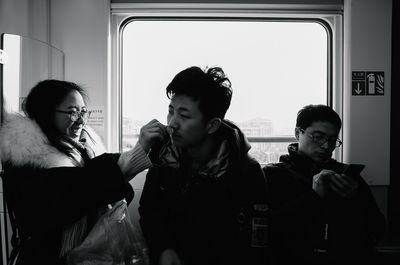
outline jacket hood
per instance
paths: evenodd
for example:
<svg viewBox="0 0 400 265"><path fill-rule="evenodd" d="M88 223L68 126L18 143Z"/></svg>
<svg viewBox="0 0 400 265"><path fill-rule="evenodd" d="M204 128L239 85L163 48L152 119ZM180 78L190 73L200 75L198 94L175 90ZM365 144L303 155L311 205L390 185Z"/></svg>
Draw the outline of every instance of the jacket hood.
<svg viewBox="0 0 400 265"><path fill-rule="evenodd" d="M247 155L248 151L252 148L248 141L246 137L239 127L231 121L224 119L226 120L223 120L220 132L221 138L226 138L232 144L230 144L233 149L234 153L235 156L240 159Z"/></svg>
<svg viewBox="0 0 400 265"><path fill-rule="evenodd" d="M11 114L6 114L4 121L0 129L0 152L1 162L4 164L9 164L12 166L30 166L42 168L63 167L61 166L67 167L76 166L75 161L69 156L56 148L50 144L48 139L39 126L35 121L19 113L13 113ZM86 131L90 132L91 138L95 139L99 139L92 142L97 142L95 154L98 155L105 152L104 146L102 146L100 138L89 128L85 128Z"/></svg>
<svg viewBox="0 0 400 265"><path fill-rule="evenodd" d="M223 175L227 170L229 165L239 165L241 160L246 156L251 147L242 131L232 122L224 119L219 130L215 135L220 143L219 147L210 160L198 170L198 175L205 177L217 178ZM179 168L182 162L181 156L182 150L173 145L169 141L157 152L159 155L157 159L161 165L175 168Z"/></svg>

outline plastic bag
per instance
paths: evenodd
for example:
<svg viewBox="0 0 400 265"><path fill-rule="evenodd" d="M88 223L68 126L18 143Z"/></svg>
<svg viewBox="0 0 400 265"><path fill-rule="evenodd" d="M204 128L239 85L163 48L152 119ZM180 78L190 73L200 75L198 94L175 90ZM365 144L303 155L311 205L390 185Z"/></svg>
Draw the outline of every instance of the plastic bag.
<svg viewBox="0 0 400 265"><path fill-rule="evenodd" d="M125 200L121 200L113 206L109 205L109 210L100 217L81 245L71 250L67 256L67 265L143 265L148 264L148 259L144 240L139 231L134 228L129 217L128 212L127 204Z"/></svg>

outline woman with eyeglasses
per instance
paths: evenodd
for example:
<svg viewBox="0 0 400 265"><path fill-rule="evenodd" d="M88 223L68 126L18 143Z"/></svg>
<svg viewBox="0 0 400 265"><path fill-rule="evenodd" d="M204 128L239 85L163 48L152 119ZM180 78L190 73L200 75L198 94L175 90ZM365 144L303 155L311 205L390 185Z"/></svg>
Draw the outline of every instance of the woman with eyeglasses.
<svg viewBox="0 0 400 265"><path fill-rule="evenodd" d="M341 146L342 142L338 137L341 129L341 120L338 114L331 108L325 105L307 105L300 110L297 115L295 134L298 142L288 145L288 154L281 156L279 162L267 165L263 168L266 177L271 213L269 230L270 236L271 251L277 264L308 264L312 265L351 264L374 264L375 254L374 248L385 232L385 219L378 207L367 184L360 175L360 171L352 173L344 170L349 166L332 158L332 154L335 149Z"/></svg>
<svg viewBox="0 0 400 265"><path fill-rule="evenodd" d="M20 114L5 114L5 119L0 130L0 155L4 169L3 185L10 216L15 222L15 228L12 242L18 256L16 264L65 264L65 257L68 251L80 244L93 226L101 210L109 204L125 198L128 202L132 201L134 194L129 181L139 172L151 166L147 153L152 145L168 136L164 126L155 119L142 127L138 142L132 150L119 154L106 153L100 138L86 124L89 117L84 90L75 83L56 80L46 80L40 82L31 90L24 103L25 116Z"/></svg>

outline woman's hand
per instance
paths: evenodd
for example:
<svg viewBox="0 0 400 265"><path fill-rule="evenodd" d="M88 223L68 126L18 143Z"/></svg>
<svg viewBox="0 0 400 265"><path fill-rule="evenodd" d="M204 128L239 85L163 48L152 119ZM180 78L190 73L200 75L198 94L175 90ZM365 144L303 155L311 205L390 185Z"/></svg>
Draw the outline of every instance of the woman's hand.
<svg viewBox="0 0 400 265"><path fill-rule="evenodd" d="M153 145L160 141L163 141L165 137L169 137L165 126L155 119L154 119L148 123L141 128L138 143L136 143L135 147L128 151L122 152L118 160L118 164L124 176L126 176L128 181L132 179L137 174L145 169L150 167L152 164L147 155Z"/></svg>
<svg viewBox="0 0 400 265"><path fill-rule="evenodd" d="M169 137L166 126L161 123L158 120L154 119L148 123L141 128L140 131L139 139L138 141L145 152L148 153L153 145L160 142Z"/></svg>

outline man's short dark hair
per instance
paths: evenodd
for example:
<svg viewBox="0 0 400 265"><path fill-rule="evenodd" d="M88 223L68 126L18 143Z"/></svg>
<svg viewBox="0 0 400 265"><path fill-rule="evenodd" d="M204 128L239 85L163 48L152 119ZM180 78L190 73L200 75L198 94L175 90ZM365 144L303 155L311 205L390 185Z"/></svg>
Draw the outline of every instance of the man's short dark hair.
<svg viewBox="0 0 400 265"><path fill-rule="evenodd" d="M307 127L311 126L313 122L323 121L328 122L334 124L337 128L341 129L341 119L337 113L330 107L322 104L318 105L311 105L313 104L304 106L301 110L299 110L297 114L296 127L299 127L305 130Z"/></svg>
<svg viewBox="0 0 400 265"><path fill-rule="evenodd" d="M166 94L169 99L176 95L184 95L189 97L195 101L199 101L199 108L204 116L205 122L215 117L223 119L230 105L233 91L232 90L230 81L226 76L222 68L218 67L207 68L204 70L196 66L192 66L182 71L177 74L166 88Z"/></svg>

